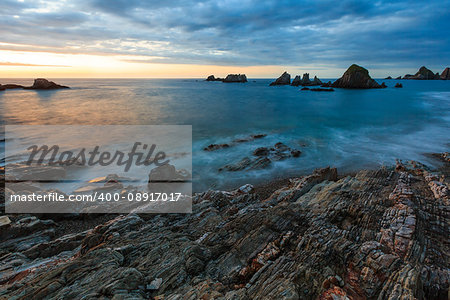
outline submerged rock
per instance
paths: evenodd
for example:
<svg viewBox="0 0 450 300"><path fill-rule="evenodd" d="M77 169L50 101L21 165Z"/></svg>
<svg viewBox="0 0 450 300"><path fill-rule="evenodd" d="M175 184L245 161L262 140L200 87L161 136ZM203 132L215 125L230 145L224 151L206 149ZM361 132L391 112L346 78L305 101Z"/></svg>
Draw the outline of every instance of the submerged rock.
<svg viewBox="0 0 450 300"><path fill-rule="evenodd" d="M331 92L335 90L332 88L325 89L323 88L312 88L311 91L317 91L321 92L323 91L327 92Z"/></svg>
<svg viewBox="0 0 450 300"><path fill-rule="evenodd" d="M289 73L285 72L282 75L273 82L269 85L271 86L280 85L289 85L291 77Z"/></svg>
<svg viewBox="0 0 450 300"><path fill-rule="evenodd" d="M228 148L231 146L228 144L211 144L209 145L202 150L207 151L214 151L219 149Z"/></svg>
<svg viewBox="0 0 450 300"><path fill-rule="evenodd" d="M301 156L301 150L293 149L284 144L280 142L271 147L259 147L253 151L253 157L246 157L241 160L237 163L229 164L219 169L219 171L237 171L248 170L263 169L269 167L273 161L278 161L293 157L295 158Z"/></svg>
<svg viewBox="0 0 450 300"><path fill-rule="evenodd" d="M332 85L332 87L340 88L357 89L383 88L377 82L370 77L369 73L366 69L355 64L354 64L348 68L341 78L335 81Z"/></svg>
<svg viewBox="0 0 450 300"><path fill-rule="evenodd" d="M52 81L42 78L39 78L34 80L34 84L32 86L28 87L24 87L24 89L47 90L54 89L65 89L69 88L69 87L57 84Z"/></svg>

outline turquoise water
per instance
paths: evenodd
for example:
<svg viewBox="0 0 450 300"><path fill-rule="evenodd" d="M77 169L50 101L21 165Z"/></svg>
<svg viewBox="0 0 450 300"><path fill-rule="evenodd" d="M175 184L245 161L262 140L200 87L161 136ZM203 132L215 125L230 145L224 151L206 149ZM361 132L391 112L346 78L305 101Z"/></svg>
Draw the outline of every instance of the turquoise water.
<svg viewBox="0 0 450 300"><path fill-rule="evenodd" d="M396 158L419 160L426 163L433 163L424 153L450 151L450 81L399 81L405 86L401 89L392 88L398 80L386 80L387 89L367 90L339 90L329 93L312 92L289 86L269 87L270 79L251 80L244 84L228 84L191 79L58 79L57 83L72 86L70 90L45 91L11 90L0 92L0 120L2 124L125 124L133 125L150 124L185 124L193 126L193 155L194 191L209 188L231 188L247 182L254 183L267 181L274 178L305 174L316 168L329 165L336 166L342 172L393 164ZM260 146L270 146L280 141L303 152L301 156L275 163L271 168L257 171L229 172L219 172L218 167L238 161ZM201 149L212 143L226 143L238 138L244 138L253 134L268 134L265 138L212 152L206 152ZM32 80L15 79L1 79L0 83L19 83L31 85Z"/></svg>

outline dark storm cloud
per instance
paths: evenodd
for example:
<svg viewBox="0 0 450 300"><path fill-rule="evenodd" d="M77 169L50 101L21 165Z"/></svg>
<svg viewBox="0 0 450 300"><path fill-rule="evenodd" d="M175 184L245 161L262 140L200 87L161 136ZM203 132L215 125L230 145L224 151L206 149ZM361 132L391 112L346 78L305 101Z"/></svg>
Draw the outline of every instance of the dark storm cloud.
<svg viewBox="0 0 450 300"><path fill-rule="evenodd" d="M33 2L32 4L7 0L1 5L8 8L0 11L0 33L2 42L29 44L56 48L77 47L80 52L139 55L150 56L135 61L142 63L152 62L239 65L308 65L317 64L343 67L354 62L367 64L374 68L392 68L399 64L405 67L415 67L419 64L427 64L441 67L450 63L450 39L447 33L450 23L450 1L301 1L207 1L187 1L183 0L167 1L110 0Z"/></svg>

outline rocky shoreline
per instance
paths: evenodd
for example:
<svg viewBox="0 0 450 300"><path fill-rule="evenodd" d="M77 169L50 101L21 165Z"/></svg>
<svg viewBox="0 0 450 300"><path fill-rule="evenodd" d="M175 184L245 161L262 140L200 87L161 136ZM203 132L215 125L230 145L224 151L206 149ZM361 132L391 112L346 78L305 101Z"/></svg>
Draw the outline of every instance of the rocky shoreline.
<svg viewBox="0 0 450 300"><path fill-rule="evenodd" d="M417 162L398 162L395 167L366 170L340 177L337 170L329 167L317 170L312 175L278 181L263 187L243 186L233 191L207 191L193 196L193 214L89 215L64 221L50 215L32 216L26 215L2 216L0 222L0 299L60 299L65 298L94 299L378 299L447 299L450 279L449 248L449 162L447 154L435 155L443 164L442 168L433 170ZM60 230L71 226L71 231Z"/></svg>

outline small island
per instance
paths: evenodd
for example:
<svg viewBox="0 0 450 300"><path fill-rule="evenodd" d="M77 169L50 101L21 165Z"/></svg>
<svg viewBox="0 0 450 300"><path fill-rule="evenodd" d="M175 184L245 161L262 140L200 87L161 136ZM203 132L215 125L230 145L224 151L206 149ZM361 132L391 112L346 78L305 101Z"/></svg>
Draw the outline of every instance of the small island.
<svg viewBox="0 0 450 300"><path fill-rule="evenodd" d="M227 78L217 78L213 75L208 76L206 80L204 81L220 81L226 83L243 83L247 82L247 78L245 74L230 74L225 77Z"/></svg>
<svg viewBox="0 0 450 300"><path fill-rule="evenodd" d="M24 86L16 84L9 84L1 85L0 83L0 91L6 90L9 89L16 89L37 90L46 90L63 89L67 89L70 87L57 84L55 82L42 78L36 78L32 86Z"/></svg>

